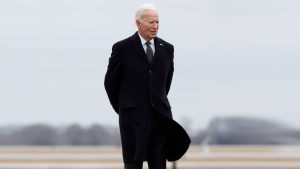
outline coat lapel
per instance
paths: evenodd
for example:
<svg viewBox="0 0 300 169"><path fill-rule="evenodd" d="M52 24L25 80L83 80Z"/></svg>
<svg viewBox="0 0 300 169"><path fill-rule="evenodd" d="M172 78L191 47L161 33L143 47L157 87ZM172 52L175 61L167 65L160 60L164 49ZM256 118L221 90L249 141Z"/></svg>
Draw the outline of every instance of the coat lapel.
<svg viewBox="0 0 300 169"><path fill-rule="evenodd" d="M163 46L163 44L160 40L160 39L156 37L154 40L155 46L155 53L153 59L154 60L159 59L157 58L161 58L162 55L161 54Z"/></svg>
<svg viewBox="0 0 300 169"><path fill-rule="evenodd" d="M145 52L141 43L140 37L139 36L137 31L133 36L131 36L132 45L135 49L138 54L142 59L145 63L149 65L149 61L148 60Z"/></svg>

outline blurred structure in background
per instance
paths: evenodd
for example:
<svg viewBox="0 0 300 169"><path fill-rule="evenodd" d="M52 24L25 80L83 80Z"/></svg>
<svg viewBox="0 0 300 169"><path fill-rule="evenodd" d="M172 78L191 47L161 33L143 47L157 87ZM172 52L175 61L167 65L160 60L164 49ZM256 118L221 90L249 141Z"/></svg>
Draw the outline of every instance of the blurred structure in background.
<svg viewBox="0 0 300 169"><path fill-rule="evenodd" d="M225 145L239 144L258 145L271 145L278 144L282 145L287 144L287 145L296 144L300 144L300 129L291 128L280 123L269 120L256 118L234 117L214 118L207 127L206 129L199 131L195 134L194 134L192 139L194 144L198 144Z"/></svg>

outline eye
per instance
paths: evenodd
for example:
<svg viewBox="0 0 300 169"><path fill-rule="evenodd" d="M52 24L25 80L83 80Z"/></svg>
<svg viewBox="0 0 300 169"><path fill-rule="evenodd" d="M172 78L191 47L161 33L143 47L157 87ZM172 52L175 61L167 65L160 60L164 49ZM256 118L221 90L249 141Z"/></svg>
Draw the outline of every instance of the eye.
<svg viewBox="0 0 300 169"><path fill-rule="evenodd" d="M154 23L158 24L160 22L158 21L152 20L154 21L150 21L147 23L151 24L155 24Z"/></svg>

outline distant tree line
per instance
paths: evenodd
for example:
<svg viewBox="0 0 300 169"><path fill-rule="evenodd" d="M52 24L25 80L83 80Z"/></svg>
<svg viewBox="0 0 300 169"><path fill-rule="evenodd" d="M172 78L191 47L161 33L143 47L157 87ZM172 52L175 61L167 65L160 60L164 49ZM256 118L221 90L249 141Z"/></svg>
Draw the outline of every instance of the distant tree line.
<svg viewBox="0 0 300 169"><path fill-rule="evenodd" d="M8 127L10 126L0 128L0 145L120 145L120 139L119 132L118 128L112 127L106 127L101 125L95 124L88 127L83 127L79 125L75 124L65 127L54 127L49 125L43 124L35 124L33 125L24 126L20 127Z"/></svg>
<svg viewBox="0 0 300 169"><path fill-rule="evenodd" d="M300 130L291 128L272 121L253 118L229 117L224 118L214 118L205 129L200 129L192 134L190 134L193 145L199 145L228 144L264 144L262 145L271 144L300 144ZM111 127L95 124L88 127L83 127L77 124L75 124L63 127L55 127L44 124L33 124L35 125L19 126L16 127L12 126L8 126L0 127L0 145L36 145L40 146L45 145L71 145L75 146L80 145L120 145L120 135L118 127Z"/></svg>

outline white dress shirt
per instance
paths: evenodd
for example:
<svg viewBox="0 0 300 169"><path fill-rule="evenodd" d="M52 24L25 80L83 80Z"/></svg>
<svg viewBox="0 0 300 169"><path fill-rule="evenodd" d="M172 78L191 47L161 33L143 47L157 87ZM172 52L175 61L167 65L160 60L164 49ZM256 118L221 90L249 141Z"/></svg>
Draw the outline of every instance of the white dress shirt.
<svg viewBox="0 0 300 169"><path fill-rule="evenodd" d="M148 42L138 33L141 40L141 43L144 49L144 50L146 54L147 45L144 43ZM155 52L154 39L151 39L150 42L150 47L152 48L153 54L154 56Z"/></svg>

